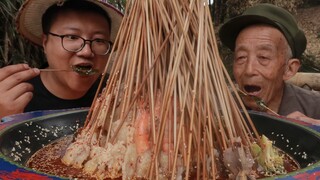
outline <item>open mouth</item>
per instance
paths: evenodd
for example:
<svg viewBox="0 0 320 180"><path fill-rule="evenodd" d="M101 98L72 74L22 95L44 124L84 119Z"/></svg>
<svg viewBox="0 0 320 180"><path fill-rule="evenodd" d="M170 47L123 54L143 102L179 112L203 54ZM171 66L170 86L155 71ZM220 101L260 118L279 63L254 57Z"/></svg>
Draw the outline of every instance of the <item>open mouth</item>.
<svg viewBox="0 0 320 180"><path fill-rule="evenodd" d="M98 73L99 71L97 69L93 69L93 66L90 64L78 64L76 65L72 65L71 67L74 72L76 72L81 75L93 75Z"/></svg>
<svg viewBox="0 0 320 180"><path fill-rule="evenodd" d="M244 89L248 94L255 95L261 91L261 87L260 86L250 85L246 85L245 84Z"/></svg>

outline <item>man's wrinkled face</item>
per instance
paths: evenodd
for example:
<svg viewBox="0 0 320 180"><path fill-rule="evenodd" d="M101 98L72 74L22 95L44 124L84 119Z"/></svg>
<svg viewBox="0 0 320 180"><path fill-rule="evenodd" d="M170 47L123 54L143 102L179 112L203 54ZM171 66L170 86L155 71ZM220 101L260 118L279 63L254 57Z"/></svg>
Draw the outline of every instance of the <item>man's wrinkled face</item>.
<svg viewBox="0 0 320 180"><path fill-rule="evenodd" d="M284 81L283 76L287 68L286 64L288 57L287 43L285 38L281 32L277 29L266 25L254 25L246 28L241 31L236 39L235 54L233 69L234 76L238 84L240 89L250 95L256 96L260 98L270 107L276 109L279 107L283 93ZM243 98L245 105L254 110L260 110L256 103L252 98L246 97Z"/></svg>

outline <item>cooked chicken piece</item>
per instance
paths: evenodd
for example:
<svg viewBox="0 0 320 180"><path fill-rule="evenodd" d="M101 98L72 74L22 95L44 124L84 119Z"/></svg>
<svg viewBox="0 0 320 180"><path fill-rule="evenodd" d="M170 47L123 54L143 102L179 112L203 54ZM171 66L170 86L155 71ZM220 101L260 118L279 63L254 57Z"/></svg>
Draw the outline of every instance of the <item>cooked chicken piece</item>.
<svg viewBox="0 0 320 180"><path fill-rule="evenodd" d="M62 158L61 161L65 164L69 166L72 166L76 168L82 168L83 166L84 161L89 157L90 153L90 147L88 143L88 141L84 141L84 139L78 140L80 139L78 139L68 147L65 154Z"/></svg>
<svg viewBox="0 0 320 180"><path fill-rule="evenodd" d="M125 155L123 164L122 165L122 179L134 179L135 171L136 171L136 167L137 155L136 148L135 144L130 144L127 148Z"/></svg>

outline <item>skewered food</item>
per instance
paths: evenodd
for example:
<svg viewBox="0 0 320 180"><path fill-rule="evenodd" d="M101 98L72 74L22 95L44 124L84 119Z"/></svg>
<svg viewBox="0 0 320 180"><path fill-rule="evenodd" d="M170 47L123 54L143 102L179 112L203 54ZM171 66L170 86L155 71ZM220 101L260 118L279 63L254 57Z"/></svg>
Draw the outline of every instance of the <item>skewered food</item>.
<svg viewBox="0 0 320 180"><path fill-rule="evenodd" d="M126 13L123 21L111 55L115 59L107 85L96 97L87 117L85 125L77 135L74 142L70 144L62 158L62 162L66 165L77 168L93 177L98 179L113 178L132 179L136 178L149 179L199 179L254 178L258 161L266 171L278 174L277 170L282 168L276 150L263 136L262 141L242 103L238 94L219 56L215 35L208 7L207 1L180 0L138 1L127 1ZM235 97L231 94L230 87L235 93ZM239 110L244 109L244 114Z"/></svg>

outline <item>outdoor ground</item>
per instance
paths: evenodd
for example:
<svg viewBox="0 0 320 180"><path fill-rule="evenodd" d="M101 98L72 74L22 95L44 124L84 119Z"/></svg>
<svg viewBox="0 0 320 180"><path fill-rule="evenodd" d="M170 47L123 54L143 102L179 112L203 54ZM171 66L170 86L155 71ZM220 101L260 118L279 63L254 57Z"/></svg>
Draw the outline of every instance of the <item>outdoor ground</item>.
<svg viewBox="0 0 320 180"><path fill-rule="evenodd" d="M300 27L303 29L307 37L307 42L308 40L306 53L314 55L316 58L316 64L320 64L320 6L315 7L299 9L296 16L298 22Z"/></svg>

